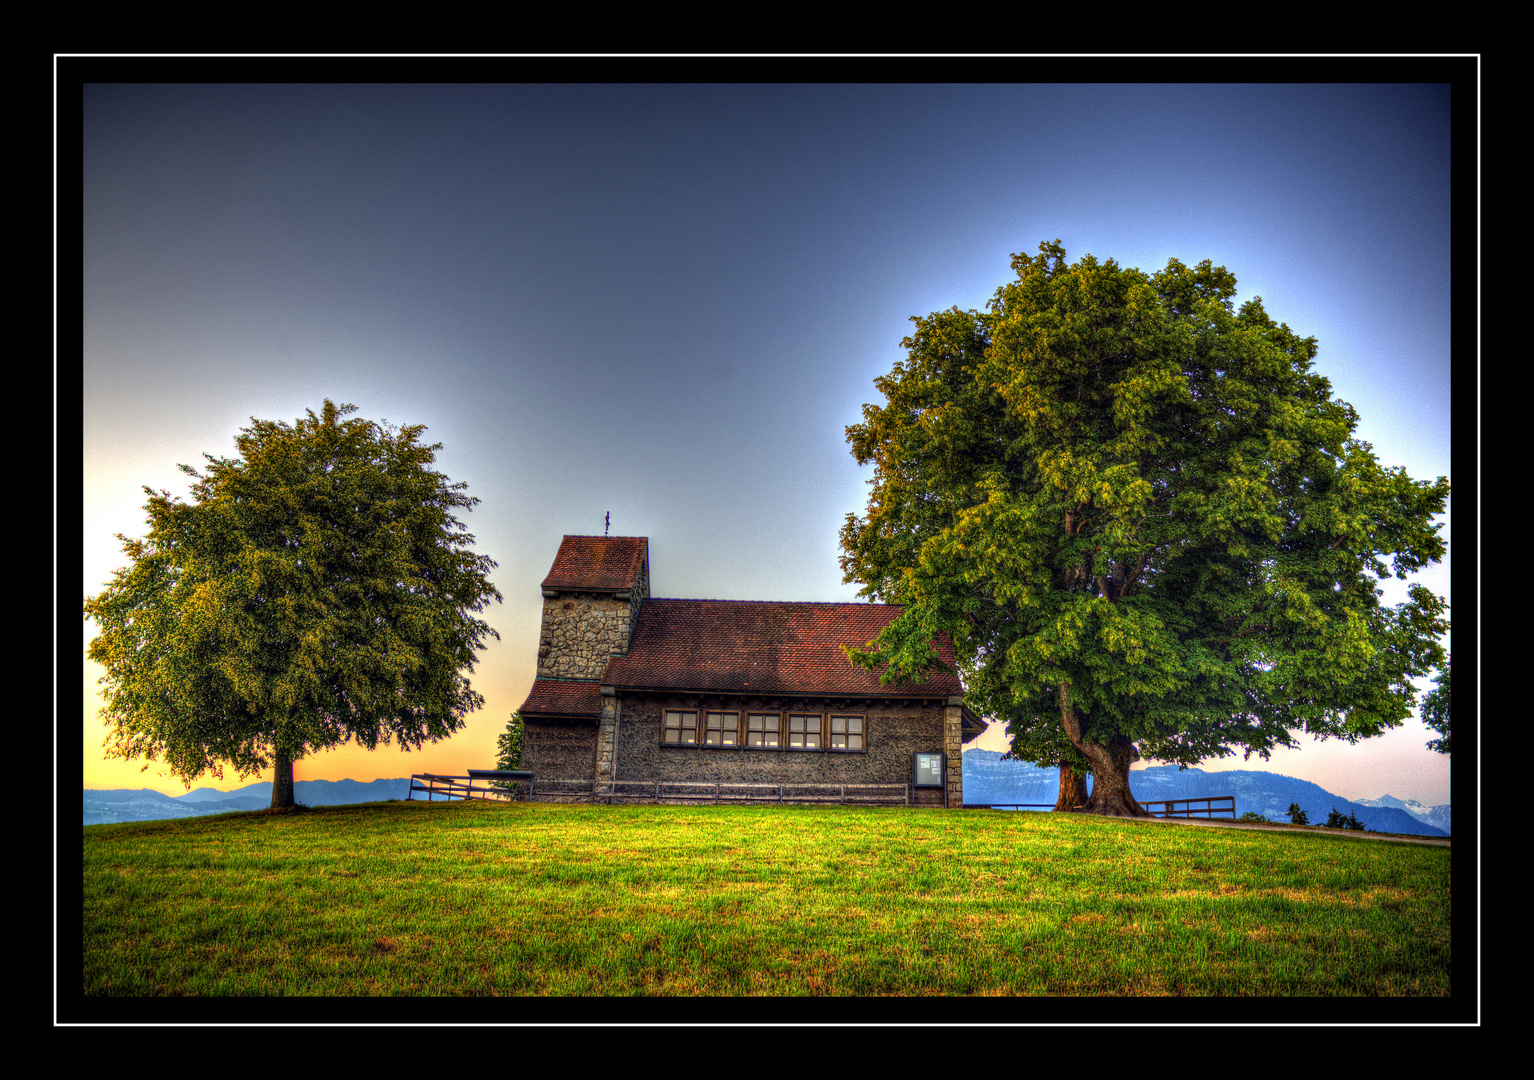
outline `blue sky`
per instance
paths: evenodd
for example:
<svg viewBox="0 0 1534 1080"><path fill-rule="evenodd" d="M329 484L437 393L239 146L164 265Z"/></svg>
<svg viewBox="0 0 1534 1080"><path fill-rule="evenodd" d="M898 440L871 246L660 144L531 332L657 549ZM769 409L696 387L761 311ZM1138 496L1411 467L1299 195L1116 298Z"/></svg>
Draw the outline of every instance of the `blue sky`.
<svg viewBox="0 0 1534 1080"><path fill-rule="evenodd" d="M96 85L84 94L84 595L97 593L124 560L114 534L143 535L143 486L186 492L178 465L233 452L233 436L253 417L291 421L329 398L370 419L426 424L442 470L483 501L466 519L506 600L486 614L502 636L483 653L473 679L487 703L459 735L422 752L338 750L299 761L298 779L360 779L491 765L498 733L532 684L542 579L564 533L601 533L649 536L654 596L805 600L854 599L856 587L840 582L837 537L846 513L862 511L870 472L853 462L843 434L896 359L911 315L982 305L1009 275L1009 257L1059 237L1072 260L1086 253L1153 272L1172 257L1227 266L1273 317L1320 341L1317 368L1361 414L1360 436L1418 480L1450 476L1450 90L1444 85ZM1316 781L1339 795L1449 802L1449 759L1423 749L1430 732L1415 723L1355 747L1321 743L1243 764L1238 756L1203 766L1264 768ZM83 749L86 786L185 789L158 766L101 761L96 668L84 664ZM1448 596L1448 562L1420 578Z"/></svg>

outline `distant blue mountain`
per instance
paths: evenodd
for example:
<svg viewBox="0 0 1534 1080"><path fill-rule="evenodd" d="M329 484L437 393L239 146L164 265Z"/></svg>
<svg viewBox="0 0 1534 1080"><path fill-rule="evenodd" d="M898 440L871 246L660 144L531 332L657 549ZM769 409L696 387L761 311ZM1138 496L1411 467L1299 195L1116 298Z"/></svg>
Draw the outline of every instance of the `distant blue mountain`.
<svg viewBox="0 0 1534 1080"><path fill-rule="evenodd" d="M1234 795L1237 817L1251 811L1276 822L1287 822L1290 802L1299 803L1313 825L1324 823L1333 807L1344 816L1353 813L1369 828L1383 832L1437 836L1449 836L1450 806L1422 807L1415 802L1405 803L1388 795L1378 800L1349 801L1313 783L1265 771L1237 770L1210 773L1193 767L1182 771L1172 764L1131 772L1131 791L1141 801ZM271 782L258 782L227 793L204 787L174 798L148 789L84 790L85 825L144 820L170 819L268 808L271 797ZM1000 752L970 749L962 756L966 804L1041 804L1045 810L1054 805L1058 792L1058 770L1016 761L1002 761ZM295 801L309 807L406 799L410 784L408 777L367 782L315 780L295 782Z"/></svg>
<svg viewBox="0 0 1534 1080"><path fill-rule="evenodd" d="M156 820L265 809L271 805L271 782L258 782L227 793L204 787L174 798L148 789L84 790L83 795L84 825L146 820ZM316 780L295 782L295 801L305 806L323 806L405 799L411 786L408 777L361 782L349 779L338 781Z"/></svg>
<svg viewBox="0 0 1534 1080"><path fill-rule="evenodd" d="M1250 811L1276 822L1288 822L1288 805L1298 803L1312 825L1323 824L1334 807L1343 817L1352 814L1374 831L1448 837L1449 806L1429 808L1435 825L1411 813L1401 801L1391 798L1354 802L1330 793L1314 783L1269 772L1253 770L1208 772L1195 768L1180 770L1176 765L1160 765L1130 772L1130 787L1135 798L1144 801L1234 795L1236 818ZM1044 804L1045 810L1053 806L1058 794L1059 770L1016 761L1002 761L1000 752L972 749L962 754L965 804Z"/></svg>
<svg viewBox="0 0 1534 1080"><path fill-rule="evenodd" d="M1403 810L1417 820L1440 829L1447 833L1451 832L1450 804L1427 807L1415 800L1399 800L1387 794L1376 800L1372 799L1357 800L1362 805L1376 807L1393 807Z"/></svg>

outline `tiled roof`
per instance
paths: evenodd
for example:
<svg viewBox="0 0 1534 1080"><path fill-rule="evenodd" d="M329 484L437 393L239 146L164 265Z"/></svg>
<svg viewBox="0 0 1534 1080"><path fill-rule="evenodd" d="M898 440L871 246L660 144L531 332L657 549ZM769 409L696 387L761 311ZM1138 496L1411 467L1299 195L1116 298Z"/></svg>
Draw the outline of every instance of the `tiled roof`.
<svg viewBox="0 0 1534 1080"><path fill-rule="evenodd" d="M520 710L524 718L540 716L583 716L598 717L601 711L599 682L584 681L536 679L530 693Z"/></svg>
<svg viewBox="0 0 1534 1080"><path fill-rule="evenodd" d="M861 646L875 636L901 613L898 606L860 603L796 603L665 599L651 599L642 604L626 656L611 659L601 682L623 688L676 689L774 694L947 697L963 694L955 674L937 671L925 683L880 685L878 674L851 666L841 646ZM939 649L946 660L952 661L952 648L946 644Z"/></svg>
<svg viewBox="0 0 1534 1080"><path fill-rule="evenodd" d="M619 591L633 587L637 581L642 563L647 557L647 537L606 537L565 535L552 568L542 583L543 588L603 591Z"/></svg>

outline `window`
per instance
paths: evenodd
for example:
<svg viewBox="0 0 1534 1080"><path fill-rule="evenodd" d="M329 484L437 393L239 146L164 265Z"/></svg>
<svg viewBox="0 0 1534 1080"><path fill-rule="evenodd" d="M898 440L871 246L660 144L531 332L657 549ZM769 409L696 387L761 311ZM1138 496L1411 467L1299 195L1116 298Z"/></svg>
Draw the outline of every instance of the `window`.
<svg viewBox="0 0 1534 1080"><path fill-rule="evenodd" d="M665 710L663 714L662 745L737 749L782 750L861 753L867 750L867 719L865 715L798 713Z"/></svg>
<svg viewBox="0 0 1534 1080"><path fill-rule="evenodd" d="M789 719L788 740L787 744L789 748L818 749L822 748L822 716L818 714L809 715L803 714L790 714Z"/></svg>
<svg viewBox="0 0 1534 1080"><path fill-rule="evenodd" d="M830 737L829 748L833 750L864 750L864 718L860 716L839 716L833 715L830 719Z"/></svg>
<svg viewBox="0 0 1534 1080"><path fill-rule="evenodd" d="M747 720L746 746L750 747L767 748L779 748L781 715L774 713L749 713Z"/></svg>
<svg viewBox="0 0 1534 1080"><path fill-rule="evenodd" d="M697 716L696 712L666 710L664 714L663 727L663 743L677 745L697 745Z"/></svg>
<svg viewBox="0 0 1534 1080"><path fill-rule="evenodd" d="M709 712L704 715L706 720L705 735L705 745L735 747L739 745L739 713Z"/></svg>

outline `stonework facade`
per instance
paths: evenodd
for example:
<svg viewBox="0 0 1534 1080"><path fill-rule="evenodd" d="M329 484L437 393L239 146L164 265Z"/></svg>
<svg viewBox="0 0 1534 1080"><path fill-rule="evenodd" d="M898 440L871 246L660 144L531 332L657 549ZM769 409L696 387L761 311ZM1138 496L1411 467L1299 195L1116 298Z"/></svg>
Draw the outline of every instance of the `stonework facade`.
<svg viewBox="0 0 1534 1080"><path fill-rule="evenodd" d="M594 776L596 764L596 725L588 721L544 718L530 722L524 721L524 734L520 768L533 772L535 778L568 779Z"/></svg>
<svg viewBox="0 0 1534 1080"><path fill-rule="evenodd" d="M613 654L624 651L638 607L638 599L555 591L553 596L545 596L539 643L537 677L599 680Z"/></svg>
<svg viewBox="0 0 1534 1080"><path fill-rule="evenodd" d="M889 797L917 805L962 807L962 746L984 727L964 705L957 679L944 672L926 683L885 687L876 674L853 670L842 648L863 644L900 611L883 605L649 600L648 544L646 538L566 537L543 587L544 606L535 685L523 707L523 766L545 781L586 781L595 793L652 785L740 785L817 786ZM945 755L944 788L915 788L912 755L937 752Z"/></svg>

